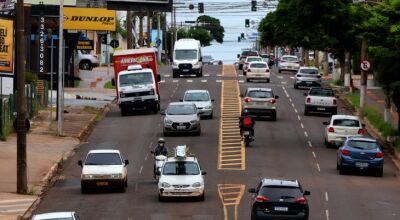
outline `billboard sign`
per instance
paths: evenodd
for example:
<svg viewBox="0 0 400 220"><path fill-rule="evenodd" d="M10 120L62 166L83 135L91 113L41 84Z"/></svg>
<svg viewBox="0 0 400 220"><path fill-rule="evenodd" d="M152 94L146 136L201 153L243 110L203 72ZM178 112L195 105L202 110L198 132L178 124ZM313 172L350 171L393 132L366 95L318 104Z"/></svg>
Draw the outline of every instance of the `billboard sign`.
<svg viewBox="0 0 400 220"><path fill-rule="evenodd" d="M113 10L109 10L101 8L86 8L68 7L64 7L64 29L75 30L86 30L109 31L116 31L116 12Z"/></svg>
<svg viewBox="0 0 400 220"><path fill-rule="evenodd" d="M13 53L14 35L13 22L12 20L4 19L0 19L0 70L0 74L9 75L13 75Z"/></svg>
<svg viewBox="0 0 400 220"><path fill-rule="evenodd" d="M24 0L24 4L39 5L41 1L45 5L60 5L60 0ZM64 0L63 3L64 6L76 6L76 0Z"/></svg>

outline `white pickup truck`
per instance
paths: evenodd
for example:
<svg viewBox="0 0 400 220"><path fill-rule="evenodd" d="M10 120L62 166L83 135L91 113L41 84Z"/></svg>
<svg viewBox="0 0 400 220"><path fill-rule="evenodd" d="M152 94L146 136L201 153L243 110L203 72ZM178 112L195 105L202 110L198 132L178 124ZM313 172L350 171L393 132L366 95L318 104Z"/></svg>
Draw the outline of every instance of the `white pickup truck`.
<svg viewBox="0 0 400 220"><path fill-rule="evenodd" d="M318 112L329 113L333 115L337 115L337 100L333 90L329 88L311 87L313 88L310 88L309 92L303 94L306 96L305 100L305 104L304 115L309 115L310 112Z"/></svg>

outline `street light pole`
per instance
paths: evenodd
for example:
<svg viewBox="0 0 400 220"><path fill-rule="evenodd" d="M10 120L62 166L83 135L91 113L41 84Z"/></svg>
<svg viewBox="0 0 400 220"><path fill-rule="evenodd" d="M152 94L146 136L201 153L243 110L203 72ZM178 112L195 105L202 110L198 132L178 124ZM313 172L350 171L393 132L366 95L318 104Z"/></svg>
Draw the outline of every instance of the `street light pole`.
<svg viewBox="0 0 400 220"><path fill-rule="evenodd" d="M57 109L58 120L57 125L57 133L59 136L63 135L63 107L62 96L64 95L63 86L63 56L63 18L64 20L63 12L63 8L64 0L60 0L59 21L59 39L58 70L58 93L59 93L57 97L58 101L58 105L60 105Z"/></svg>

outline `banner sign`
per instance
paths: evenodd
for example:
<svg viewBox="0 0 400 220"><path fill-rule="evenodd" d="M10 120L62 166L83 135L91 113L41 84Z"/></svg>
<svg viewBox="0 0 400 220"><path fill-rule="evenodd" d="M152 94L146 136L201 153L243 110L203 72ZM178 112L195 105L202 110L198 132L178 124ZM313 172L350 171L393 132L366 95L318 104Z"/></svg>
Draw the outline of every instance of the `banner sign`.
<svg viewBox="0 0 400 220"><path fill-rule="evenodd" d="M24 0L24 4L26 4L39 5L41 1L45 5L60 5L60 0ZM76 6L76 0L64 0L63 3L64 6Z"/></svg>
<svg viewBox="0 0 400 220"><path fill-rule="evenodd" d="M38 66L39 70L39 74L44 74L45 72L45 18L43 14L43 12L42 11L39 17L39 57L38 55L39 60L39 64Z"/></svg>
<svg viewBox="0 0 400 220"><path fill-rule="evenodd" d="M13 42L14 38L13 21L11 20L4 19L0 19L0 69L0 73L9 74L7 75L13 74Z"/></svg>
<svg viewBox="0 0 400 220"><path fill-rule="evenodd" d="M115 31L116 29L116 13L114 10L110 10L99 8L84 8L68 7L64 7L64 29L77 30L94 30Z"/></svg>
<svg viewBox="0 0 400 220"><path fill-rule="evenodd" d="M76 49L79 50L94 50L94 41L92 40L80 40L77 42Z"/></svg>

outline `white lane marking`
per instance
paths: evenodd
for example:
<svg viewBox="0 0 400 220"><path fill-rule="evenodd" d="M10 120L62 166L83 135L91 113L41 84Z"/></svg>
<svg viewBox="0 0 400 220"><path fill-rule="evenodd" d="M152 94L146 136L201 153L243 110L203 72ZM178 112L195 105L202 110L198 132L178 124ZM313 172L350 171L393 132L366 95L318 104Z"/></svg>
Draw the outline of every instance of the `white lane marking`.
<svg viewBox="0 0 400 220"><path fill-rule="evenodd" d="M143 166L141 166L139 172L139 174L141 174L143 170Z"/></svg>
<svg viewBox="0 0 400 220"><path fill-rule="evenodd" d="M281 84L288 84L286 83L288 82L285 81L281 82Z"/></svg>
<svg viewBox="0 0 400 220"><path fill-rule="evenodd" d="M300 123L300 125L304 130L304 126L303 123Z"/></svg>
<svg viewBox="0 0 400 220"><path fill-rule="evenodd" d="M296 77L292 76L289 78L293 79Z"/></svg>
<svg viewBox="0 0 400 220"><path fill-rule="evenodd" d="M223 81L221 80L216 80L217 83L221 83Z"/></svg>
<svg viewBox="0 0 400 220"><path fill-rule="evenodd" d="M160 83L165 83L165 80L161 80Z"/></svg>
<svg viewBox="0 0 400 220"><path fill-rule="evenodd" d="M211 75L209 74L204 74L205 77L209 77Z"/></svg>
<svg viewBox="0 0 400 220"><path fill-rule="evenodd" d="M297 116L299 121L301 121L301 117L299 115Z"/></svg>
<svg viewBox="0 0 400 220"><path fill-rule="evenodd" d="M201 80L201 82L205 83L206 82L208 81L206 80Z"/></svg>
<svg viewBox="0 0 400 220"><path fill-rule="evenodd" d="M289 101L292 102L292 100L293 99L289 98Z"/></svg>
<svg viewBox="0 0 400 220"><path fill-rule="evenodd" d="M311 149L312 145L311 141L308 141L308 144Z"/></svg>
<svg viewBox="0 0 400 220"><path fill-rule="evenodd" d="M278 76L279 79L282 79L284 77L282 76Z"/></svg>
<svg viewBox="0 0 400 220"><path fill-rule="evenodd" d="M304 134L308 139L308 134L305 130L304 133Z"/></svg>
<svg viewBox="0 0 400 220"><path fill-rule="evenodd" d="M242 80L239 80L239 83L244 83L246 81Z"/></svg>
<svg viewBox="0 0 400 220"><path fill-rule="evenodd" d="M292 102L292 107L295 108L295 106Z"/></svg>
<svg viewBox="0 0 400 220"><path fill-rule="evenodd" d="M286 96L289 98L290 97L289 94L286 93Z"/></svg>
<svg viewBox="0 0 400 220"><path fill-rule="evenodd" d="M329 210L327 208L325 211L326 215L326 219L329 220L330 219L329 216L330 218L329 214Z"/></svg>
<svg viewBox="0 0 400 220"><path fill-rule="evenodd" d="M282 89L286 91L285 87L283 86L282 85Z"/></svg>
<svg viewBox="0 0 400 220"><path fill-rule="evenodd" d="M222 76L222 74L217 74L218 77Z"/></svg>
<svg viewBox="0 0 400 220"><path fill-rule="evenodd" d="M328 202L329 201L328 192L325 192L325 200Z"/></svg>
<svg viewBox="0 0 400 220"><path fill-rule="evenodd" d="M294 110L297 114L298 112L296 108L295 107Z"/></svg>
<svg viewBox="0 0 400 220"><path fill-rule="evenodd" d="M193 80L187 80L187 82L193 82Z"/></svg>
<svg viewBox="0 0 400 220"><path fill-rule="evenodd" d="M316 165L319 172L321 171L319 164L317 163Z"/></svg>
<svg viewBox="0 0 400 220"><path fill-rule="evenodd" d="M314 151L312 153L314 158L316 158L316 155Z"/></svg>
<svg viewBox="0 0 400 220"><path fill-rule="evenodd" d="M172 75L166 74L165 73L164 77L170 77Z"/></svg>
<svg viewBox="0 0 400 220"><path fill-rule="evenodd" d="M144 159L147 160L148 159L148 155L150 154L146 153L146 155Z"/></svg>
<svg viewBox="0 0 400 220"><path fill-rule="evenodd" d="M178 83L180 81L176 79L172 81L174 83Z"/></svg>

